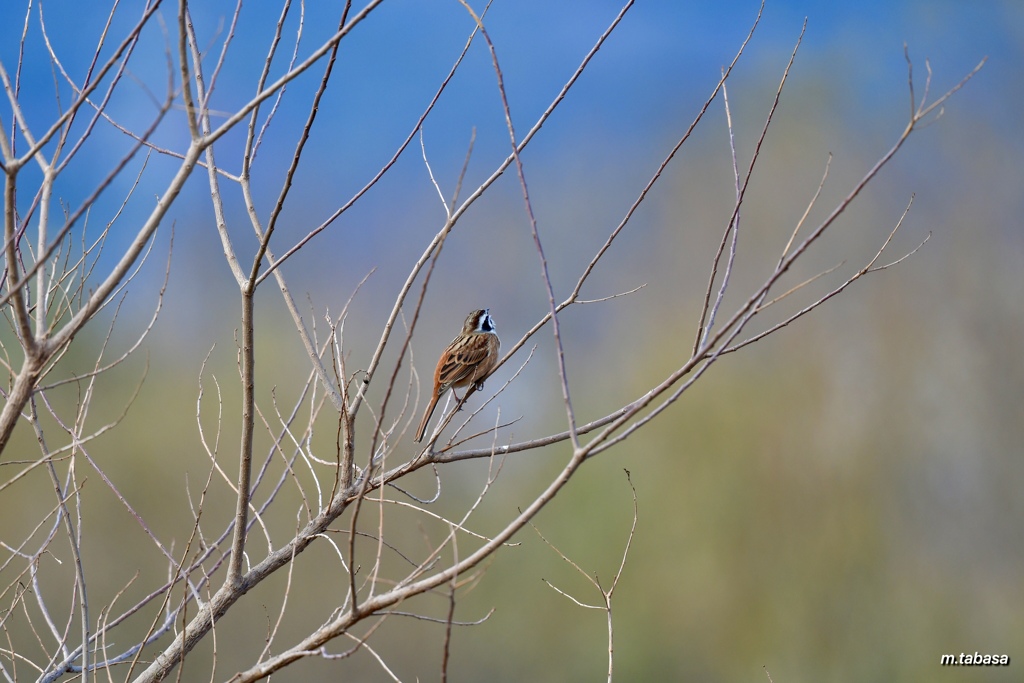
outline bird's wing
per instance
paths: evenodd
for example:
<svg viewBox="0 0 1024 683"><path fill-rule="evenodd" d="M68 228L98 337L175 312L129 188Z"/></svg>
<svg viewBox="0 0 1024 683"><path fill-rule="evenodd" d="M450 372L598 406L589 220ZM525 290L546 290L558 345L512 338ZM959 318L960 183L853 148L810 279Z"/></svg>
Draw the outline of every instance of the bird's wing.
<svg viewBox="0 0 1024 683"><path fill-rule="evenodd" d="M440 368L438 378L441 385L456 386L473 376L477 368L488 356L488 345L484 343L465 343L448 355L446 362Z"/></svg>

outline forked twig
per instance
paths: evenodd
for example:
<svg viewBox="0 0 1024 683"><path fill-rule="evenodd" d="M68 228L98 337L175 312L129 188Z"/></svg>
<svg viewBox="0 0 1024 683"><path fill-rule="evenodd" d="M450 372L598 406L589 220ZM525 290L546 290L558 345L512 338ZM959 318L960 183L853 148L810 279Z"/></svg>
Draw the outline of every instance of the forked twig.
<svg viewBox="0 0 1024 683"><path fill-rule="evenodd" d="M530 524L541 540L599 591L602 597L602 605L592 605L581 601L572 595L556 586L546 579L542 579L548 586L580 607L603 610L606 615L607 627L608 659L607 677L608 683L613 680L614 658L614 634L612 614L612 597L624 570L632 542L634 538L638 521L638 509L636 489L632 482L629 470L624 470L632 492L633 502L633 518L631 528L627 538L619 566L613 576L610 586L606 590L602 585L596 573L592 576L584 570L546 538L534 524Z"/></svg>

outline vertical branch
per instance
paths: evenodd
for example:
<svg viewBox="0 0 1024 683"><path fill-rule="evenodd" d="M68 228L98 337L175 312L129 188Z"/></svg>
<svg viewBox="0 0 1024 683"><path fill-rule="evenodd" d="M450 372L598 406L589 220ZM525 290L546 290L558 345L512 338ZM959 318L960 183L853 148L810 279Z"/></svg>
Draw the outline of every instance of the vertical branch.
<svg viewBox="0 0 1024 683"><path fill-rule="evenodd" d="M445 623L445 634L442 651L441 674L441 679L442 683L447 683L448 679L448 666L450 654L450 649L454 615L456 603L455 597L456 589L456 577L453 575L448 592L448 610Z"/></svg>
<svg viewBox="0 0 1024 683"><path fill-rule="evenodd" d="M241 301L240 379L242 387L241 428L235 516L230 554L225 585L236 587L240 580L245 550L251 492L253 444L256 412L255 405L254 308L255 287L251 278L246 278L231 242L218 179L213 144L208 144L205 150L211 194L217 226L226 259L240 289ZM202 104L199 112L192 109L189 82L183 83L183 92L189 112L189 124L194 136L199 134L199 125L204 137L210 134L209 96L204 83L201 55L186 0L181 0L179 24L183 80L188 78L186 45L191 53L197 96Z"/></svg>
<svg viewBox="0 0 1024 683"><path fill-rule="evenodd" d="M269 242L290 187L318 108L318 104L326 87L333 68L340 40L333 44L323 78L318 89L299 143L294 153L278 200L265 230L261 231L254 211L250 211L250 217L259 241L259 246L255 255L247 278L240 278L242 302L241 377L243 397L238 490L234 533L226 583L236 588L241 579L250 499L253 438L255 422L255 394L254 299L258 284L257 278L264 255L269 253ZM243 190L248 205L252 206L248 172L242 178ZM338 28L339 32L343 31L351 2L346 2ZM282 277L278 272L277 277L286 299L291 299ZM221 239L228 240L225 231ZM211 179L216 177L211 168Z"/></svg>
<svg viewBox="0 0 1024 683"><path fill-rule="evenodd" d="M261 227L251 189L250 168L254 146L254 135L259 103L254 108L250 117L242 164L242 173L239 180L250 221L259 242L258 251L254 256L248 279L250 288L254 290L269 273L259 274L264 258L274 261L273 253L269 248L269 242L292 184L293 179L319 108L319 103L327 87L335 62L341 39L331 45L328 62L313 100L306 122L295 150L277 201L272 210L265 229ZM320 378L325 391L339 413L347 412L346 403L342 396L343 392L332 386L315 344L310 340L309 334L283 277L280 272L274 272L275 276L287 307L310 359ZM287 2L278 22L274 38L265 60L259 83L261 89L269 72L279 39L281 28L289 6ZM338 35L343 35L351 3L346 0L338 26ZM349 419L342 422L342 426L348 430Z"/></svg>
<svg viewBox="0 0 1024 683"><path fill-rule="evenodd" d="M90 679L89 645L90 641L90 627L89 608L84 569L80 551L80 538L72 522L65 493L61 488L61 484L52 460L40 423L35 400L31 399L29 403L30 411L30 419L43 457L47 462L47 466L60 508L58 515L63 521L69 545L74 562L76 581L79 587L78 595L80 614L80 625L82 632L81 658L82 666L82 683L87 683ZM70 480L67 489L72 489ZM79 533L81 526L81 519L79 518Z"/></svg>
<svg viewBox="0 0 1024 683"><path fill-rule="evenodd" d="M554 293L547 262L540 239L535 216L532 207L523 167L502 75L494 45L480 18L465 0L458 0L472 16L489 48L511 143L512 153L517 172L534 243L540 263L542 280L548 297L549 311L551 318L563 398L571 440L574 450L579 448L579 444L566 367L559 323L557 317L558 308ZM626 8L633 3L629 1Z"/></svg>
<svg viewBox="0 0 1024 683"><path fill-rule="evenodd" d="M8 295L10 299L17 328L24 354L21 367L16 376L0 415L0 454L4 450L23 409L36 385L44 364L44 360L32 331L24 295L24 282L19 282L19 261L17 251L15 202L16 198L16 170L8 167L4 180L4 229Z"/></svg>
<svg viewBox="0 0 1024 683"><path fill-rule="evenodd" d="M188 0L179 0L178 23L179 27L178 44L178 53L182 96L185 107L185 115L193 142L198 141L200 135L190 82L191 78L188 63L188 33L187 29L188 17ZM200 65L196 62L197 73Z"/></svg>
<svg viewBox="0 0 1024 683"><path fill-rule="evenodd" d="M706 326L702 320L703 336L699 341L698 347L706 343L709 332L714 325L715 318L723 300L727 289L736 255L740 221L740 211L738 206L729 224L713 260L711 280L715 279L719 263L728 239L731 233L730 249L722 282L714 303L708 316ZM738 205L742 198L741 178L739 173L734 132L726 85L723 81L722 90L728 133L734 181L735 199Z"/></svg>
<svg viewBox="0 0 1024 683"><path fill-rule="evenodd" d="M36 353L37 345L32 331L23 287L23 283L19 283L19 261L16 231L16 171L9 169L5 176L4 201L4 231L8 294L10 298L18 332L27 357Z"/></svg>
<svg viewBox="0 0 1024 683"><path fill-rule="evenodd" d="M49 216L54 178L49 167L44 167L43 171L44 175L43 184L41 188L37 232L37 254L41 255L46 252ZM35 334L40 339L46 335L47 307L48 292L46 268L39 268L36 273Z"/></svg>
<svg viewBox="0 0 1024 683"><path fill-rule="evenodd" d="M340 393L342 408L338 410L338 419L336 437L336 463L335 479L329 500L333 502L340 490L347 490L351 484L354 474L354 450L355 446L354 417L343 407L349 405L349 396L347 374L343 349L343 341L339 335L343 335L348 306L354 296L354 292L342 311L337 323L329 320L330 330L328 341L332 355L332 366ZM314 375L318 372L314 369Z"/></svg>
<svg viewBox="0 0 1024 683"><path fill-rule="evenodd" d="M252 450L255 418L255 401L254 397L255 385L254 331L253 315L254 288L249 282L242 287L241 353L242 415L239 472L234 531L226 584L235 587L239 585L245 545L250 491Z"/></svg>
<svg viewBox="0 0 1024 683"><path fill-rule="evenodd" d="M205 150L205 155L216 227L228 266L240 288L246 280L230 238L227 227L227 222L220 189L214 150L214 146L210 143ZM190 14L186 8L186 20L184 26L187 31L188 42L192 55L197 95L202 104L198 116L198 124L203 135L209 135L211 129L208 104L209 94L206 90L202 66L202 60Z"/></svg>

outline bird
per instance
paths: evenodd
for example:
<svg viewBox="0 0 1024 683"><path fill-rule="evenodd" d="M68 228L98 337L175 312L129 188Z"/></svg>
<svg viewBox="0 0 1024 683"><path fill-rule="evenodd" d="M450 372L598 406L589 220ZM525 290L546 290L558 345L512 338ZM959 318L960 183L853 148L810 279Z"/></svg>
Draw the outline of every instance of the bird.
<svg viewBox="0 0 1024 683"><path fill-rule="evenodd" d="M416 434L415 442L422 441L429 421L439 399L451 388L458 401L454 388L471 387L470 391L482 389L484 381L493 370L498 362L500 344L493 318L489 315L489 309L479 309L471 312L464 321L462 331L441 353L434 374L433 389L430 400Z"/></svg>

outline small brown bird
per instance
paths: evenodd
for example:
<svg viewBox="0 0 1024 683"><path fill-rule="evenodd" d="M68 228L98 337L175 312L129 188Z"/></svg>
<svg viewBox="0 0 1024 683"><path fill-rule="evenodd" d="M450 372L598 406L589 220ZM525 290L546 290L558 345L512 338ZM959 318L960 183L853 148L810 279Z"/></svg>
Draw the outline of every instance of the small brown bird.
<svg viewBox="0 0 1024 683"><path fill-rule="evenodd" d="M489 314L489 309L472 311L465 320L462 331L442 352L435 370L433 392L416 434L415 442L422 441L429 421L439 399L449 388L453 389L470 386L475 390L482 389L484 381L493 370L499 359L499 349L500 343L493 320Z"/></svg>

